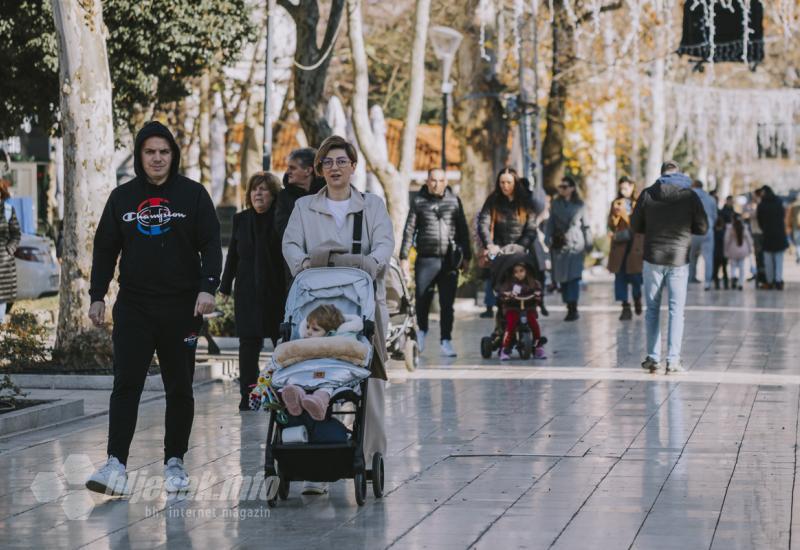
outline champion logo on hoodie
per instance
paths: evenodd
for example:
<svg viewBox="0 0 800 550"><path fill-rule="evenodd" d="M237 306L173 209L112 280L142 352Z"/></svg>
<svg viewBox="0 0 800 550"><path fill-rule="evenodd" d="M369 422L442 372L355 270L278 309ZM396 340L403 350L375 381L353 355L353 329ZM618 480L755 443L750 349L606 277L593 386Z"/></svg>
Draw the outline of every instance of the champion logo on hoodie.
<svg viewBox="0 0 800 550"><path fill-rule="evenodd" d="M174 212L170 209L168 200L160 197L151 197L139 204L136 212L129 212L124 214L122 218L124 222L136 222L138 230L143 234L149 236L155 236L163 234L167 232L172 228L169 225L173 218L186 218L186 214L178 212Z"/></svg>

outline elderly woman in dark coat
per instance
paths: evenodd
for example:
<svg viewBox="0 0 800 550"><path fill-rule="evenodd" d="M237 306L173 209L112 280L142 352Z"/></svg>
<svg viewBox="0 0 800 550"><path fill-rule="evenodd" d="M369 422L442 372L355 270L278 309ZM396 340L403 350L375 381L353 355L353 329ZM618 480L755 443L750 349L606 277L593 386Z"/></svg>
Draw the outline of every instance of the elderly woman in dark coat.
<svg viewBox="0 0 800 550"><path fill-rule="evenodd" d="M252 176L248 184L246 199L247 208L233 217L233 227L227 257L219 291L226 299L231 293L232 283L236 280L234 291L234 308L236 331L240 341L239 352L240 380L240 410L249 410L248 399L251 385L256 384L258 376L258 361L264 338L270 338L274 346L279 336L279 326L283 315L285 296L285 280L280 238L274 224L275 200L280 189L280 180L272 173L260 172Z"/></svg>
<svg viewBox="0 0 800 550"><path fill-rule="evenodd" d="M15 301L17 289L16 267L14 255L19 244L21 233L19 224L14 210L7 200L10 196L8 180L0 180L0 324L4 319L7 303Z"/></svg>
<svg viewBox="0 0 800 550"><path fill-rule="evenodd" d="M529 194L515 170L511 168L505 168L498 173L494 190L487 198L479 214L477 232L481 254L495 256L505 246L516 243L535 255L535 246L537 239L536 215L533 210ZM482 317L492 317L492 309L495 304L491 283L487 280L485 304L488 310ZM538 262L539 271L544 271L543 262Z"/></svg>
<svg viewBox="0 0 800 550"><path fill-rule="evenodd" d="M568 312L565 321L576 321L579 317L577 308L585 256L592 247L592 238L590 228L587 222L584 202L579 198L575 182L570 177L564 177L558 188L558 197L552 201L550 213L545 232L546 244L551 249L553 281L560 285L563 300L567 305Z"/></svg>

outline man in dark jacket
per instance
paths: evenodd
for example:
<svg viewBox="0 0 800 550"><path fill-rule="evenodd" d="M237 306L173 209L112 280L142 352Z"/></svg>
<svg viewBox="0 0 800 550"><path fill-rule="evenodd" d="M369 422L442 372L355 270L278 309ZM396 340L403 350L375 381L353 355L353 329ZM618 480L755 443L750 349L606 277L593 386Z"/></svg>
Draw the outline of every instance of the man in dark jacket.
<svg viewBox="0 0 800 550"><path fill-rule="evenodd" d="M157 353L166 395L164 454L165 487L170 492L185 490L190 485L182 459L188 447L194 412L193 383L195 349L203 315L214 310L214 294L218 286L222 260L219 223L211 200L203 185L179 175L180 151L170 131L159 122L149 122L136 136L134 154L135 178L117 188L110 194L95 234L90 288L91 304L89 316L96 325L103 324L105 317L105 297L119 257L119 293L113 310L114 384L110 400L109 414L108 461L86 481L90 490L112 495L128 495L126 464L137 421L139 401L154 352Z"/></svg>
<svg viewBox="0 0 800 550"><path fill-rule="evenodd" d="M279 243L282 238L297 199L310 194L315 194L325 186L325 179L315 175L313 166L316 153L314 148L300 148L292 151L289 156L284 182L285 186L279 193L276 201L274 222L277 230Z"/></svg>
<svg viewBox="0 0 800 550"><path fill-rule="evenodd" d="M662 164L662 174L655 184L644 190L637 201L631 220L631 228L635 233L645 233L644 268L644 291L647 307L645 318L647 337L647 357L641 366L653 373L657 370L661 358L660 311L662 292L666 285L669 293L669 315L668 348L666 373L684 371L680 359L684 320L684 309L688 287L689 257L692 235L705 235L709 227L708 220L701 200L691 188L692 181L680 171L679 166L672 160Z"/></svg>
<svg viewBox="0 0 800 550"><path fill-rule="evenodd" d="M468 228L460 200L447 184L445 173L442 169L431 169L428 174L427 183L412 200L404 230L400 254L401 264L405 273L409 271L408 250L414 244L417 254L415 266L416 304L419 329L418 340L420 351L424 350L425 338L428 331L428 315L435 288L438 287L441 317L440 330L441 355L454 358L456 354L452 346L452 330L454 319L453 307L458 281L458 270L466 268L471 257Z"/></svg>

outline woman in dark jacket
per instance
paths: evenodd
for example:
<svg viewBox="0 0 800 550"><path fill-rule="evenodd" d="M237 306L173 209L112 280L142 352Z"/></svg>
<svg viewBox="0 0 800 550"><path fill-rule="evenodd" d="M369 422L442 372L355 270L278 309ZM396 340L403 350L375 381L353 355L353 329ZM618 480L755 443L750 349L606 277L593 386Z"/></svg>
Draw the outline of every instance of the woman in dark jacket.
<svg viewBox="0 0 800 550"><path fill-rule="evenodd" d="M494 190L486 200L479 214L477 232L482 255L495 256L503 246L517 244L532 252L537 237L536 216L532 210L528 193L514 169L506 168L498 172ZM491 286L491 282L487 279L485 303L488 311L481 317L492 317L492 309L496 302Z"/></svg>
<svg viewBox="0 0 800 550"><path fill-rule="evenodd" d="M274 346L279 336L279 327L283 315L285 296L285 281L280 238L274 225L275 199L280 189L280 180L271 173L262 172L252 175L248 184L246 199L247 208L234 216L231 239L219 291L226 299L231 293L232 282L236 280L234 291L234 308L236 331L240 341L239 352L240 384L240 410L249 410L248 399L251 385L256 384L258 376L258 361L264 338L270 338Z"/></svg>
<svg viewBox="0 0 800 550"><path fill-rule="evenodd" d="M619 320L632 320L632 313L629 296L633 298L635 311L638 316L642 313L642 299L644 239L644 235L632 233L630 226L630 217L634 209L636 201L636 188L634 183L626 176L619 178L617 198L612 202L608 218L608 228L611 238L611 242L607 266L609 271L615 274L614 290L616 300L622 303L622 310Z"/></svg>
<svg viewBox="0 0 800 550"><path fill-rule="evenodd" d="M566 321L574 321L579 318L578 307L581 280L585 257L593 246L591 232L586 219L585 203L579 198L575 182L570 177L564 177L558 188L558 197L551 202L550 214L545 233L545 240L552 253L552 280L560 285L563 300L567 305Z"/></svg>
<svg viewBox="0 0 800 550"><path fill-rule="evenodd" d="M788 240L785 225L785 210L781 201L770 187L765 185L761 189L761 200L758 205L756 214L758 223L762 232L766 282L763 288L783 290L783 260L784 252L788 247Z"/></svg>
<svg viewBox="0 0 800 550"><path fill-rule="evenodd" d="M21 234L19 224L14 210L7 200L10 196L8 180L0 180L0 325L4 321L7 303L15 301L17 289L16 267L14 255L19 244Z"/></svg>

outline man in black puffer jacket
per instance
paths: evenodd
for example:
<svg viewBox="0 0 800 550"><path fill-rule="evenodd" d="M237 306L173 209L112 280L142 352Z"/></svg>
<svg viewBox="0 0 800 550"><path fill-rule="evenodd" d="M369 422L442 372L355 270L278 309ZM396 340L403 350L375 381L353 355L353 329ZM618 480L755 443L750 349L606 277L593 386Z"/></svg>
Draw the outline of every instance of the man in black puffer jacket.
<svg viewBox="0 0 800 550"><path fill-rule="evenodd" d="M415 266L416 301L419 330L418 341L421 352L424 348L425 336L428 331L428 317L435 287L438 287L441 317L440 330L441 354L447 357L456 357L452 345L452 330L454 318L453 306L458 282L458 269L465 269L471 258L468 228L460 200L447 185L445 173L440 169L431 169L426 184L412 201L405 226L400 253L402 267L407 275L409 250L413 243L417 253Z"/></svg>
<svg viewBox="0 0 800 550"><path fill-rule="evenodd" d="M638 198L631 220L631 229L636 233L645 233L644 266L644 293L647 306L645 317L647 345L647 356L641 367L655 373L661 358L660 317L661 299L665 287L669 292L669 322L666 373L684 371L680 358L684 320L684 309L687 292L689 272L689 254L692 235L705 235L709 227L707 216L700 198L691 188L692 181L680 171L679 166L673 161L667 161L662 167L662 175L654 184L644 190Z"/></svg>

